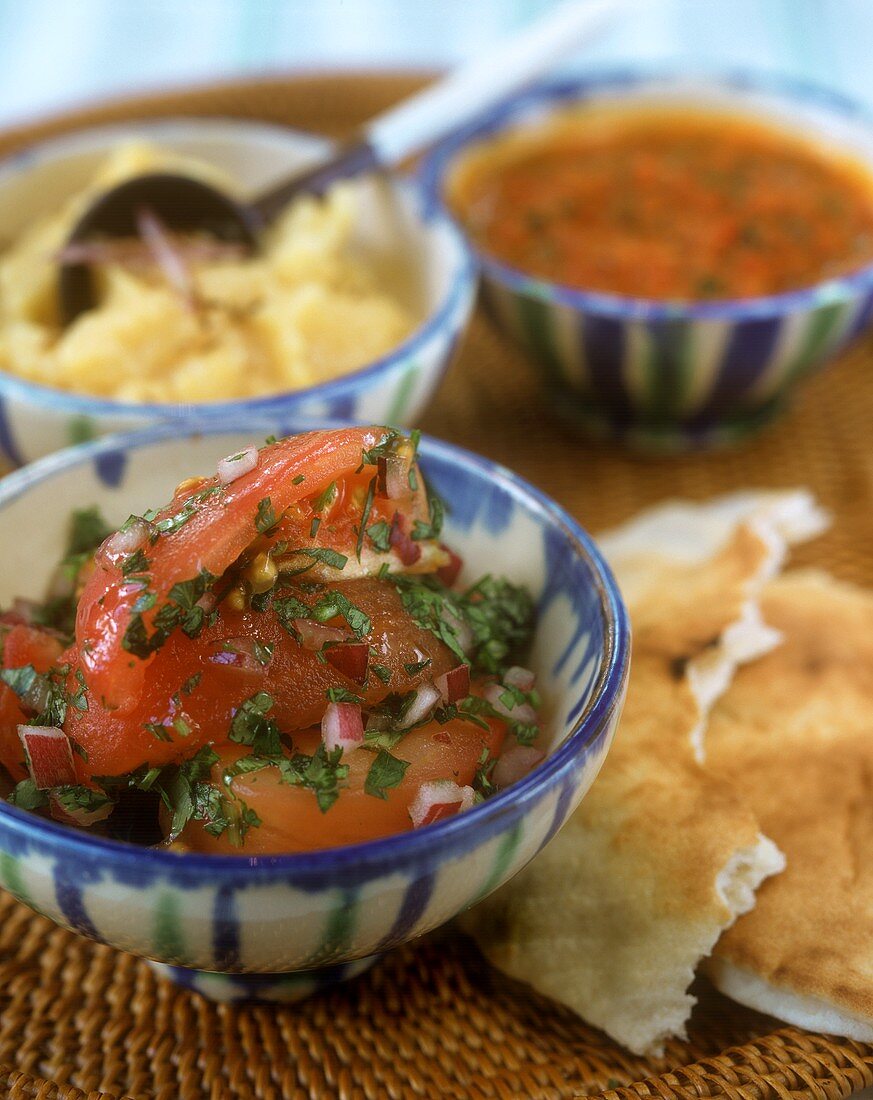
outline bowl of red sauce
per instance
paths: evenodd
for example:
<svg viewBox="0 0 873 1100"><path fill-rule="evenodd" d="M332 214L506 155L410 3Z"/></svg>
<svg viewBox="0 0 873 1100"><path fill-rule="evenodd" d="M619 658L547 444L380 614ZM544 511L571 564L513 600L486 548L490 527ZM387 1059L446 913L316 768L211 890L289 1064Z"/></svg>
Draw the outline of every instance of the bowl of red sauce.
<svg viewBox="0 0 873 1100"><path fill-rule="evenodd" d="M867 327L873 311L873 126L860 107L826 90L771 78L614 74L545 84L525 94L436 148L422 167L423 181L432 200L448 209L464 229L479 257L486 300L499 326L533 353L553 407L591 433L656 450L688 449L736 441L758 428L782 408L795 383L822 365Z"/></svg>
<svg viewBox="0 0 873 1100"><path fill-rule="evenodd" d="M614 579L590 539L567 514L508 470L446 445L380 427L340 427L267 438L262 422L202 423L181 435L171 424L70 449L7 477L0 488L1 521L17 534L0 548L0 884L38 912L84 935L153 960L164 974L217 1000L294 999L357 974L383 952L441 925L509 880L553 837L595 780L619 720L629 666L629 626Z"/></svg>

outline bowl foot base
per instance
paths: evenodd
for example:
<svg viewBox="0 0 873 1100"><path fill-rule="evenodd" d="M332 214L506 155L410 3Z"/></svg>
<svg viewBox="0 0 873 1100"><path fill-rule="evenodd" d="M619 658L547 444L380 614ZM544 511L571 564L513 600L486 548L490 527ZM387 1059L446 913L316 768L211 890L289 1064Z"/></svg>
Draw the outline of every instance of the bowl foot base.
<svg viewBox="0 0 873 1100"><path fill-rule="evenodd" d="M615 442L644 453L669 455L729 447L740 443L764 428L786 408L785 398L778 398L754 409L713 422L703 423L662 423L641 421L622 423L604 413L602 409L588 405L577 394L554 390L549 397L550 406L558 417L581 434L599 442Z"/></svg>
<svg viewBox="0 0 873 1100"><path fill-rule="evenodd" d="M223 1003L263 1002L276 1003L294 1003L356 977L368 970L378 959L378 954L365 958L314 970L274 974L223 973L192 969L152 961L148 963L160 977L167 979L212 1001Z"/></svg>

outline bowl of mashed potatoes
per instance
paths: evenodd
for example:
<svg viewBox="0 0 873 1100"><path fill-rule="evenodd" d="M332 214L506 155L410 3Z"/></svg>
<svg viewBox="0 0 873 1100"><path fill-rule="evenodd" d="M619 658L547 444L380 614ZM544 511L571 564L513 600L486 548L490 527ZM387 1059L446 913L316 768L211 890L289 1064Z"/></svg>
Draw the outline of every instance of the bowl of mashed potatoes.
<svg viewBox="0 0 873 1100"><path fill-rule="evenodd" d="M265 230L257 253L250 254L200 238L176 242L190 283L184 294L138 240L94 244L88 257L98 290L96 305L65 327L57 317L57 272L66 239L77 218L100 191L133 175L166 168L206 178L242 200L321 158L329 147L322 138L277 127L235 120L179 119L81 131L29 148L0 165L0 454L16 466L72 443L169 419L226 420L254 413L276 423L277 435L288 419L329 419L413 424L436 387L470 318L475 292L475 270L463 238L443 213L428 210L416 187L399 179L373 176L335 184L322 199L301 195Z"/></svg>

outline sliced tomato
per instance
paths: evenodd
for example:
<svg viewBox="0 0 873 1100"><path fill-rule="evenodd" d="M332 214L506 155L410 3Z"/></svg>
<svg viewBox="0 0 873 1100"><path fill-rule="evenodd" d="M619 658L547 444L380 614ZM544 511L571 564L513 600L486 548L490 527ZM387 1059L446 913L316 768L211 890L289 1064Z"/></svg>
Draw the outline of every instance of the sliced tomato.
<svg viewBox="0 0 873 1100"><path fill-rule="evenodd" d="M29 665L41 673L46 673L61 656L62 646L56 637L49 632L27 624L15 624L10 627L3 638L1 664L4 669L22 668ZM26 724L33 718L25 713L16 694L4 683L0 683L0 761L15 780L26 778L27 774L22 746L17 732L19 724Z"/></svg>
<svg viewBox="0 0 873 1100"><path fill-rule="evenodd" d="M294 731L320 722L327 703L326 690L339 685L363 697L367 706L378 702L390 692L408 692L424 680L440 676L457 664L457 658L430 632L419 627L404 610L396 588L376 579L364 579L334 586L370 619L372 628L365 640L373 652L366 688L341 673L336 666L303 646L283 627L274 611L235 611L222 603L218 621L192 640L180 632L171 636L154 658L136 706L124 713L90 705L86 711L69 708L65 730L88 754L88 763L76 759L82 775L124 774L144 764L157 765L193 755L204 744L226 739L233 715L242 702L259 692L266 692L275 700L271 715L283 731ZM310 603L331 590L327 587L315 595L296 590L302 601ZM76 690L71 671L70 690ZM375 673L378 666L387 682Z"/></svg>
<svg viewBox="0 0 873 1100"><path fill-rule="evenodd" d="M353 552L357 536L352 521L347 519L348 508L336 510L324 531L310 535L311 507L294 510L294 506L348 476L354 482L364 451L375 447L387 436L385 428L352 428L311 432L271 444L261 449L257 467L224 487L215 476L183 484L172 501L158 512L153 523L156 529L176 518L174 527L143 546L149 565L129 579L122 570L130 555L114 552L111 538L97 551L94 570L79 600L76 630L78 651L88 687L101 704L122 714L138 707L147 668L156 657L147 651L132 654L123 641L134 616L138 614L146 636L154 630L155 617L165 608L174 585L189 582L207 573L212 578L220 577L268 530L268 538L292 537L296 546L316 544ZM353 483L343 500L358 499L360 486ZM278 530L270 530L269 517L280 520ZM420 487L414 495L420 502L424 493Z"/></svg>
<svg viewBox="0 0 873 1100"><path fill-rule="evenodd" d="M394 756L409 763L401 783L384 791L385 799L366 792L365 783L375 755L365 748L346 752L341 760L350 770L337 800L323 813L312 790L283 783L277 768L270 767L233 778L230 785L235 798L256 813L262 824L248 828L242 849L233 843L232 829L215 838L206 831L202 822L189 822L180 841L193 850L216 853L268 854L309 851L368 841L412 829L409 808L422 783L449 778L462 786L472 783L484 748L497 755L506 733L503 723L492 719L487 730L465 721L455 721L442 725L434 722L409 732L392 751ZM226 790L221 773L247 751L237 745L216 748L221 760L213 769L212 780L222 791ZM295 736L295 750L311 754L320 743L320 731L312 728Z"/></svg>

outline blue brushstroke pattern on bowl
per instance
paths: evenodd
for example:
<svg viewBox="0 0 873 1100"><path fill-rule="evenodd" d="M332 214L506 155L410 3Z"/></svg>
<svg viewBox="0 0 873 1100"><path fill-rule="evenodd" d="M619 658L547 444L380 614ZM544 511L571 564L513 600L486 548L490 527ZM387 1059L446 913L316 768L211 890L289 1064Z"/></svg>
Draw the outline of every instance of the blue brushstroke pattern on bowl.
<svg viewBox="0 0 873 1100"><path fill-rule="evenodd" d="M537 624L530 662L538 674L551 743L547 757L527 778L462 815L419 830L351 847L288 856L208 856L140 848L73 830L0 802L0 884L26 904L75 932L156 961L167 975L216 999L293 999L360 972L373 956L437 927L497 888L523 867L558 830L594 781L613 737L625 692L629 659L629 623L614 580L590 539L569 515L510 471L446 444L425 440L422 447L423 470L450 507L445 538L464 556L466 580L490 571L528 585L537 602ZM165 499L182 476L214 469L217 458L263 436L264 425L203 426L191 437L167 425L66 450L7 477L0 485L0 524L17 536L0 544L0 607L18 595L38 598L62 549L69 509L97 503L114 522ZM285 423L287 433L305 425Z"/></svg>
<svg viewBox="0 0 873 1100"><path fill-rule="evenodd" d="M277 426L288 418L410 425L416 423L454 357L474 306L477 279L475 263L462 235L449 218L426 202L415 181L396 178L388 182L372 179L362 182L356 241L392 275L392 291L401 295L419 323L409 337L390 353L356 371L319 385L251 399L179 405L107 400L39 385L0 370L0 458L17 467L84 439L135 429L166 420L225 422L254 417ZM0 238L8 240L87 183L104 157L122 141L137 138L207 161L237 180L243 193L255 193L278 179L326 155L330 143L313 135L269 125L230 119L173 119L127 124L77 132L32 146L0 163Z"/></svg>
<svg viewBox="0 0 873 1100"><path fill-rule="evenodd" d="M797 382L823 365L869 327L873 313L873 266L799 290L770 297L678 304L579 291L533 277L480 253L484 297L499 327L529 350L538 366L549 402L560 414L591 434L655 450L682 450L737 441L763 424L780 410ZM535 88L445 141L426 158L420 174L433 206L444 208L446 181L466 149L507 130L544 121L555 111L575 104L680 103L742 111L822 139L873 167L873 121L861 106L826 90L781 79L748 75L703 76L635 73L615 73L555 81Z"/></svg>

